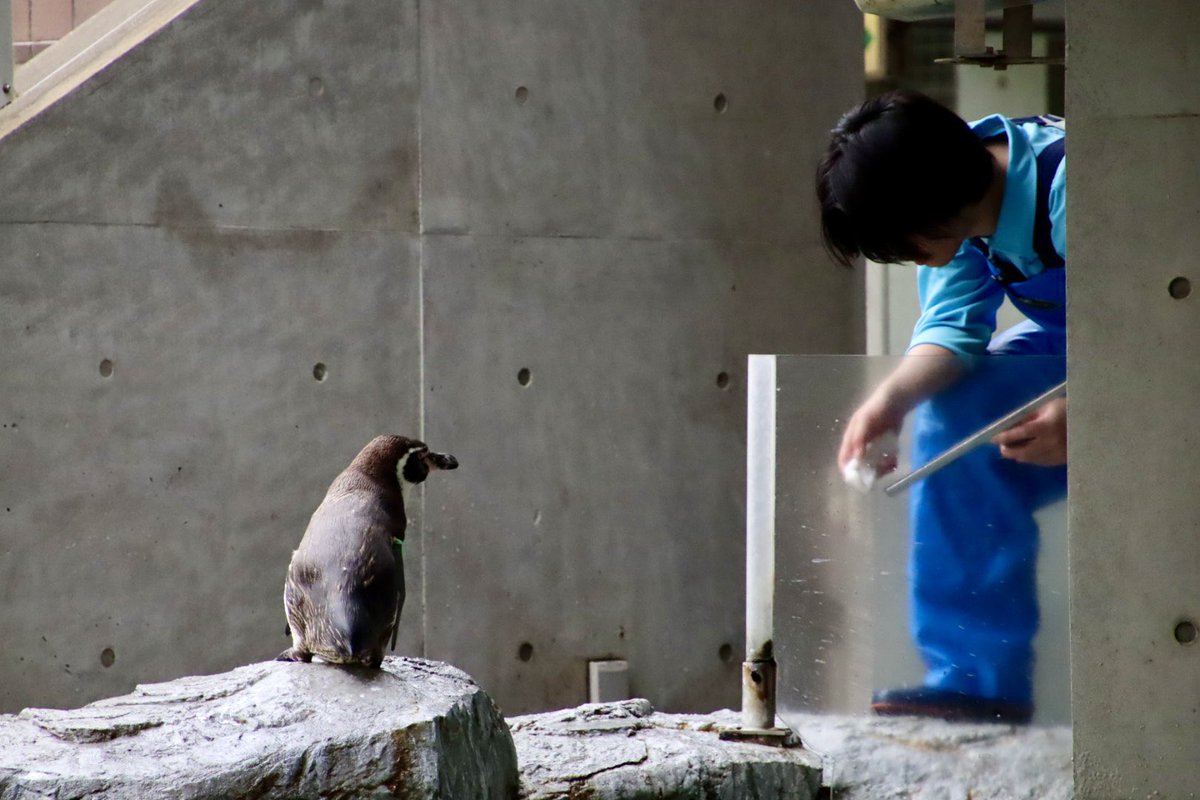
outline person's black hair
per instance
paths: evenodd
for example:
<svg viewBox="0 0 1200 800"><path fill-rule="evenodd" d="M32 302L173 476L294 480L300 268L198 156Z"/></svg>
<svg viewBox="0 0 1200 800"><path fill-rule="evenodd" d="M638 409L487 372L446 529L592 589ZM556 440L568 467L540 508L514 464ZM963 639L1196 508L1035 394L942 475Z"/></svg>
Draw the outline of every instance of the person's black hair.
<svg viewBox="0 0 1200 800"><path fill-rule="evenodd" d="M835 260L849 267L859 255L881 263L923 260L924 255L912 242L914 235L937 236L963 211L983 198L993 178L994 162L984 144L958 115L921 93L899 89L869 100L844 115L831 132L830 143L817 171L817 189L824 245Z"/></svg>

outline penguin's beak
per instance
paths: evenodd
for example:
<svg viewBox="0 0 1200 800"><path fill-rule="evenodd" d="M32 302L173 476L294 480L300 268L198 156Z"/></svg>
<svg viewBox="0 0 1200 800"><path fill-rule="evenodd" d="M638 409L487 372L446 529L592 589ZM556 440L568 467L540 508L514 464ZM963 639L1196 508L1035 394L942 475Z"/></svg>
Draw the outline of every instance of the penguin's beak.
<svg viewBox="0 0 1200 800"><path fill-rule="evenodd" d="M443 454L430 451L425 459L427 463L431 468L445 470L452 470L458 468L458 461L454 456L447 454Z"/></svg>

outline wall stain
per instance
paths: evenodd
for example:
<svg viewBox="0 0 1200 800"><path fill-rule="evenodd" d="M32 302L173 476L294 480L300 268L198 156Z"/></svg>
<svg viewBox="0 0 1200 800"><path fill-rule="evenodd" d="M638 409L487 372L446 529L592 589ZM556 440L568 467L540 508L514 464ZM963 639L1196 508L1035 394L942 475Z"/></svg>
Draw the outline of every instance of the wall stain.
<svg viewBox="0 0 1200 800"><path fill-rule="evenodd" d="M170 232L195 252L198 265L211 275L221 276L230 270L229 256L239 252L283 251L308 254L328 250L342 235L341 231L301 228L281 229L243 228L218 225L197 197L186 177L177 173L167 173L160 179L157 190L153 220L154 225Z"/></svg>

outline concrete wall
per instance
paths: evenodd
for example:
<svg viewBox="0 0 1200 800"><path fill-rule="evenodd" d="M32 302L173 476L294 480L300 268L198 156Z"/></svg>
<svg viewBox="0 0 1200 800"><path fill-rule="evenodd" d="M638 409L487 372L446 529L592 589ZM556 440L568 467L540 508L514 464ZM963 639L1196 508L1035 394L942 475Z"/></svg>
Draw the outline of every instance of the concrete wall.
<svg viewBox="0 0 1200 800"><path fill-rule="evenodd" d="M668 710L737 704L741 645L744 358L748 352L852 352L862 350L861 275L832 267L817 244L811 173L831 121L861 95L861 18L849 2L705 2L262 0L251 5L202 2L0 142L0 469L0 710L79 703L155 680L272 657L285 646L280 592L287 559L329 481L375 432L415 433L461 459L460 471L433 479L412 524L406 562L410 590L399 650L449 660L470 671L512 713L583 701L587 658L629 658L632 690Z"/></svg>
<svg viewBox="0 0 1200 800"><path fill-rule="evenodd" d="M1077 797L1191 797L1197 787L1195 760L1200 733L1200 643L1180 644L1175 635L1180 622L1200 623L1196 568L1200 560L1200 517L1195 485L1198 468L1194 411L1200 391L1200 365L1193 351L1200 334L1199 294L1176 300L1168 289L1178 276L1197 282L1196 254L1200 249L1200 163L1195 144L1200 138L1200 86L1195 75L1200 59L1200 22L1193 3L1177 0L1133 4L1108 0L1069 6L1067 108L1071 126L1069 215L1072 262L1080 267L1069 272L1071 406L1070 548L1072 589L1072 672Z"/></svg>

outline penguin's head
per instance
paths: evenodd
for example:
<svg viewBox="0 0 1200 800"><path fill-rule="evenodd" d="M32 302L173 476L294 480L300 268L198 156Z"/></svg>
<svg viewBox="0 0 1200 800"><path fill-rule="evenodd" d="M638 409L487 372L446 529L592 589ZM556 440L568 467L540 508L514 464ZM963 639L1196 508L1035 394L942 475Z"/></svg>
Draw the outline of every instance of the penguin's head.
<svg viewBox="0 0 1200 800"><path fill-rule="evenodd" d="M432 452L426 444L417 440L395 435L382 435L374 438L354 459L347 472L367 475L378 481L390 482L393 475L402 488L418 484L424 481L431 470L445 470L457 468L458 462L452 455Z"/></svg>
<svg viewBox="0 0 1200 800"><path fill-rule="evenodd" d="M432 470L452 470L458 467L457 459L453 455L438 453L430 450L424 443L413 440L406 451L397 462L397 474L402 486L419 484L424 481Z"/></svg>

